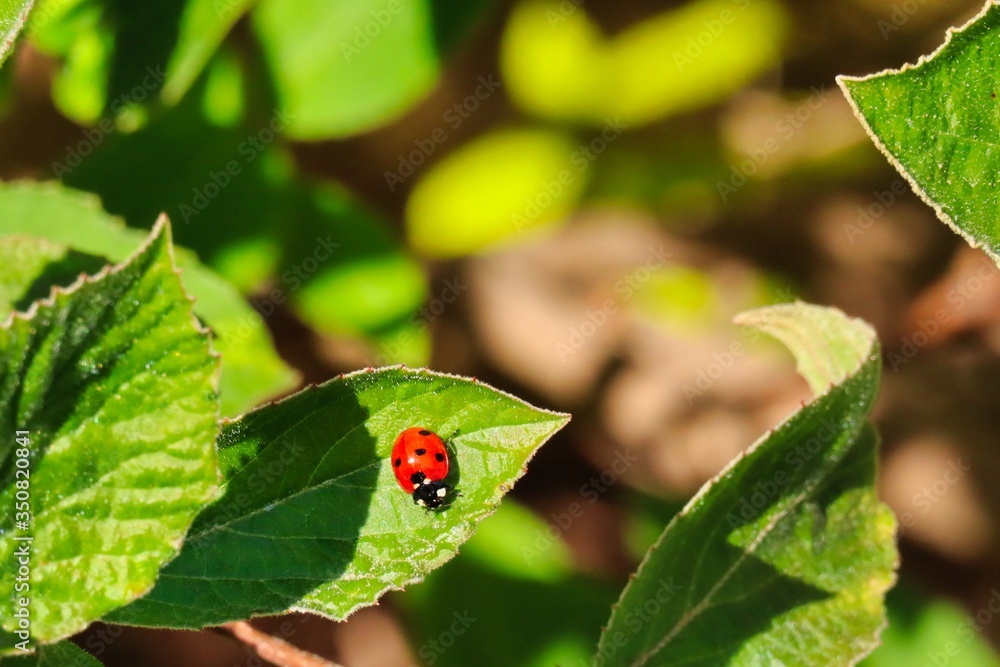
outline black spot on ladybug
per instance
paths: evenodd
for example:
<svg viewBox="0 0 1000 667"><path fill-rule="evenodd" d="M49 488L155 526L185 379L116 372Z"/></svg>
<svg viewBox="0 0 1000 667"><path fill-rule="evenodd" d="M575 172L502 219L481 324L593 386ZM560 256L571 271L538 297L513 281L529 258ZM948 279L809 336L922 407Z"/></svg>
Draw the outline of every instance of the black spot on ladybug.
<svg viewBox="0 0 1000 667"><path fill-rule="evenodd" d="M431 435L431 431L424 429L418 432L419 435L423 436L427 436Z"/></svg>
<svg viewBox="0 0 1000 667"><path fill-rule="evenodd" d="M426 476L423 472L416 472L411 475L410 480L412 484L417 485L422 484Z"/></svg>
<svg viewBox="0 0 1000 667"><path fill-rule="evenodd" d="M445 455L439 452L435 454L435 457L437 461L442 462L445 460Z"/></svg>
<svg viewBox="0 0 1000 667"><path fill-rule="evenodd" d="M416 455L418 456L422 456L426 454L427 450L423 448L419 448L415 450Z"/></svg>
<svg viewBox="0 0 1000 667"><path fill-rule="evenodd" d="M402 460L401 458L397 458L394 463L395 467L400 467Z"/></svg>

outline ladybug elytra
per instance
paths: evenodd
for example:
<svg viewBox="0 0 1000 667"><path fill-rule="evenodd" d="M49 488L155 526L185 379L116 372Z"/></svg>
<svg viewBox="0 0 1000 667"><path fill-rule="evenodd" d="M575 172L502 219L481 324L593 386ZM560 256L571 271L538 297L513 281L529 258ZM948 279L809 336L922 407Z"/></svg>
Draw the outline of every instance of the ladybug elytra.
<svg viewBox="0 0 1000 667"><path fill-rule="evenodd" d="M395 441L391 456L391 463L397 480L401 488L412 496L415 503L430 509L436 509L443 504L450 488L444 481L449 472L449 459L447 450L441 438L433 432L423 427L411 427L401 432Z"/></svg>

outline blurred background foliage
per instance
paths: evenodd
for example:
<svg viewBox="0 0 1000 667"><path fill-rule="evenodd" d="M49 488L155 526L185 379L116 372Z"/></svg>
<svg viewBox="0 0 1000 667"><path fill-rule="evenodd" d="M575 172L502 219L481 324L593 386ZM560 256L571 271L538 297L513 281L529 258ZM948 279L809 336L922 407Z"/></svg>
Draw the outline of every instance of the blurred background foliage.
<svg viewBox="0 0 1000 667"><path fill-rule="evenodd" d="M881 493L901 518L902 581L890 599L891 623L869 665L996 665L1000 601L996 529L1000 508L997 393L1000 281L971 282L984 258L959 243L909 191L868 141L832 81L836 73L865 74L916 59L979 9L979 2L730 0L583 2L579 0L258 0L38 0L20 46L0 75L0 232L45 236L65 246L67 276L125 256L162 211L172 218L188 285L224 354L223 411L233 415L262 400L361 366L406 363L477 376L543 405L571 412L575 421L541 452L512 495L451 564L340 625L296 615L291 641L348 665L585 665L618 592L662 527L705 480L809 395L783 351L733 329L729 318L746 308L796 298L834 305L875 324L889 359L876 417L884 437ZM245 664L244 650L221 635L96 627L76 639L108 665ZM915 345L928 313L947 311L949 324ZM52 223L72 208L80 223L71 229ZM260 627L281 633L281 619L261 619Z"/></svg>

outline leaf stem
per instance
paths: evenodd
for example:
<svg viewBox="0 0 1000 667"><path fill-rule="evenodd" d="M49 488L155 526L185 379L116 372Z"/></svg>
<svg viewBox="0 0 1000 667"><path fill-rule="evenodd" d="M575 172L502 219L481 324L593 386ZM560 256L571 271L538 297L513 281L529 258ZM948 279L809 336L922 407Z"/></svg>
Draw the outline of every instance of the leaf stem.
<svg viewBox="0 0 1000 667"><path fill-rule="evenodd" d="M296 647L284 640L256 629L246 621L225 623L221 627L228 631L236 638L253 648L261 658L281 667L342 667L342 666Z"/></svg>

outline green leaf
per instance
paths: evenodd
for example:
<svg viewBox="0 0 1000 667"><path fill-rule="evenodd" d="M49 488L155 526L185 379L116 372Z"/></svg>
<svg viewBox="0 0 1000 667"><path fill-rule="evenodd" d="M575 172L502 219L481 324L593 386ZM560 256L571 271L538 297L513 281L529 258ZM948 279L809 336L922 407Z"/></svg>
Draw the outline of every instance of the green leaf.
<svg viewBox="0 0 1000 667"><path fill-rule="evenodd" d="M599 643L598 654L610 665L787 665L808 666L852 665L872 650L884 622L884 594L894 581L897 556L894 539L895 521L888 508L878 501L874 488L877 435L866 419L876 393L880 367L879 347L872 328L835 310L798 303L752 311L740 320L769 332L788 344L814 387L828 389L755 444L702 489L670 523L645 558L635 578L626 588Z"/></svg>
<svg viewBox="0 0 1000 667"><path fill-rule="evenodd" d="M296 313L319 331L351 336L373 336L387 332L400 322L413 321L415 312L426 299L426 280L420 266L389 231L390 225L353 197L342 186L322 185L304 187L295 185L287 189L291 210L285 249L285 260L280 273L282 286L287 288ZM415 360L411 357L393 361L427 363L427 358Z"/></svg>
<svg viewBox="0 0 1000 667"><path fill-rule="evenodd" d="M225 425L220 440L220 461L226 480L224 495L197 518L180 556L163 569L154 591L135 603L110 615L107 620L131 624L191 628L292 609L307 610L342 620L358 607L373 604L384 591L409 585L453 557L479 521L492 513L538 447L569 420L567 415L540 410L477 381L430 372L394 367L349 374L255 411ZM388 458L397 433L416 424L434 430L446 439L452 455L449 479L461 493L447 510L427 513L398 487Z"/></svg>
<svg viewBox="0 0 1000 667"><path fill-rule="evenodd" d="M25 23L33 5L33 0L0 0L0 65L4 62L11 51L18 35Z"/></svg>
<svg viewBox="0 0 1000 667"><path fill-rule="evenodd" d="M42 238L9 236L0 238L0 267L4 267L0 274L0 313L4 318L13 310L27 310L33 301L46 297L52 285L68 285L74 282L81 273L96 273L106 263L101 259L73 252L61 244L56 244Z"/></svg>
<svg viewBox="0 0 1000 667"><path fill-rule="evenodd" d="M102 116L117 117L127 104L139 105L158 99L170 105L177 103L196 80L233 26L247 11L252 0L194 0L163 2L151 4L86 0L41 0L31 24L32 40L39 49L63 60L62 69L55 75L53 97L62 112L81 123L96 123Z"/></svg>
<svg viewBox="0 0 1000 667"><path fill-rule="evenodd" d="M483 523L452 562L428 575L424 583L391 600L403 609L407 627L411 632L422 664L438 667L503 666L530 667L587 667L599 628L618 592L612 580L575 573L572 555L562 539L559 526L550 526L535 513L507 498L490 520Z"/></svg>
<svg viewBox="0 0 1000 667"><path fill-rule="evenodd" d="M475 139L449 155L427 172L414 187L407 204L406 217L408 234L412 245L420 252L439 257L453 257L479 251L501 241L516 238L527 229L561 219L573 210L588 181L590 162L580 150L575 150L569 137L558 132L538 129L501 131Z"/></svg>
<svg viewBox="0 0 1000 667"><path fill-rule="evenodd" d="M213 347L224 357L220 388L223 414L234 415L295 385L298 377L276 354L262 320L231 285L201 264L193 253L175 248L185 285L196 299L195 311L217 334ZM125 227L120 220L103 211L97 198L50 183L42 184L20 182L0 186L0 234L30 235L73 249L76 263L84 262L86 255L103 257L111 261L122 261L142 243L144 231ZM62 261L64 268L57 271L51 264L27 294L36 298L47 293L49 286L69 284L76 276L68 272L67 261ZM94 272L94 262L88 262L77 271ZM25 305L23 298L18 301L18 307Z"/></svg>
<svg viewBox="0 0 1000 667"><path fill-rule="evenodd" d="M861 78L838 76L838 81L873 141L919 196L934 209L938 217L974 247L981 247L1000 265L1000 231L998 175L1000 171L1000 113L1000 6L990 1L980 14L960 29L949 31L946 41L937 51L913 64Z"/></svg>
<svg viewBox="0 0 1000 667"><path fill-rule="evenodd" d="M175 555L195 515L215 494L218 475L214 442L218 419L217 364L204 331L199 328L173 263L167 224L159 223L147 245L129 261L52 293L51 297L7 318L0 330L0 431L9 435L0 442L0 589L29 599L31 640L46 643L75 633L100 616L135 599L151 587L162 564ZM0 652L9 651L19 640L17 619L6 613L0 623ZM14 589L22 567L28 569L29 590ZM16 515L29 507L15 507L15 500L30 504L30 518ZM27 431L27 443L14 441L16 431Z"/></svg>
<svg viewBox="0 0 1000 667"><path fill-rule="evenodd" d="M101 663L92 656L68 641L63 641L58 643L39 647L35 654L7 658L0 658L0 664L4 667L101 667Z"/></svg>
<svg viewBox="0 0 1000 667"><path fill-rule="evenodd" d="M490 0L457 2L453 0L337 0L319 3L308 0L262 0L252 12L254 25L274 75L280 106L290 117L289 135L295 139L310 140L347 136L378 127L398 117L434 87L442 68L442 51L447 51L485 9L494 3Z"/></svg>
<svg viewBox="0 0 1000 667"><path fill-rule="evenodd" d="M587 16L583 5L555 0L526 0L514 8L504 34L501 57L504 78L512 98L527 110L553 119L602 125L612 116L630 125L652 123L665 117L721 101L779 62L788 20L783 7L772 1L695 0L637 23L607 39L599 26Z"/></svg>
<svg viewBox="0 0 1000 667"><path fill-rule="evenodd" d="M940 665L950 667L1000 667L1000 658L982 634L983 621L951 600L931 598L917 589L905 586L905 580L891 590L886 599L889 610L889 623L882 637L882 645L862 663L862 667L912 667L916 665ZM989 600L980 604L980 611L989 611L991 617L996 616L990 607L1000 596L996 589L991 589Z"/></svg>
<svg viewBox="0 0 1000 667"><path fill-rule="evenodd" d="M192 85L237 20L245 14L253 0L187 0L180 21L177 42L171 55L161 95L166 104L175 104Z"/></svg>

